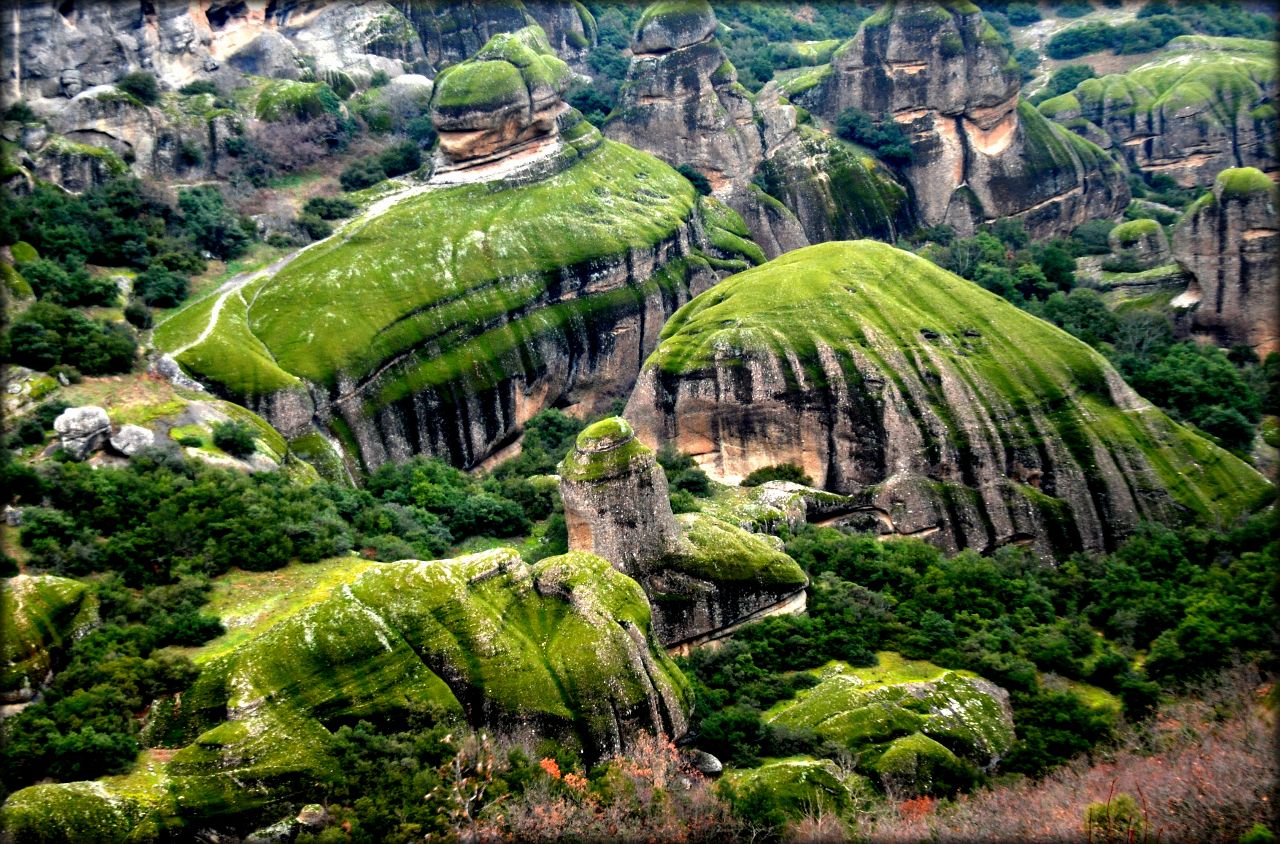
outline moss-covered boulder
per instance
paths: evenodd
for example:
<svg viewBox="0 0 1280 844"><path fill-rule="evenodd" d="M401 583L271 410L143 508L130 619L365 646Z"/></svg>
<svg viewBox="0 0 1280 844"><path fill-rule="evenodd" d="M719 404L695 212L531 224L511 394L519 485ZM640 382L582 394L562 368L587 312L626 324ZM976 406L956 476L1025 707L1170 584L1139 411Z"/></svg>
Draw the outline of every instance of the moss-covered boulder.
<svg viewBox="0 0 1280 844"><path fill-rule="evenodd" d="M1173 302L1176 307L1191 308L1192 332L1210 337L1225 346L1240 344L1251 346L1261 356L1280 349L1280 211L1280 190L1271 178L1255 167L1227 168L1216 176L1212 189L1192 204L1175 228L1173 243L1174 258L1193 278L1186 291Z"/></svg>
<svg viewBox="0 0 1280 844"><path fill-rule="evenodd" d="M973 780L978 770L993 768L1014 743L1014 725L1006 691L969 672L946 670L926 662L904 660L895 653L879 653L876 667L857 669L838 662L818 671L820 683L765 713L769 723L812 732L847 749L859 760L860 769L896 788L919 793L949 792Z"/></svg>
<svg viewBox="0 0 1280 844"><path fill-rule="evenodd" d="M653 606L655 631L664 645L685 646L726 634L739 625L766 612L792 612L803 608L806 577L795 561L782 552L776 539L752 534L733 524L702 513L673 516L665 474L650 449L636 439L629 423L618 416L591 425L579 435L576 445L560 465L560 484L571 548L599 554L641 582Z"/></svg>
<svg viewBox="0 0 1280 844"><path fill-rule="evenodd" d="M1046 557L1076 549L1111 548L1142 520L1226 522L1271 498L1271 486L1248 465L1174 422L1134 393L1102 356L1071 336L919 257L872 240L811 246L732 277L676 312L647 363L625 411L641 440L654 447L666 441L693 455L712 476L734 484L755 469L788 462L798 465L824 489L856 497L884 531L930 538L948 548L991 549L1010 542L1030 543Z"/></svg>
<svg viewBox="0 0 1280 844"><path fill-rule="evenodd" d="M717 29L717 20L710 4L704 0L664 0L653 4L646 8L636 26L633 52L659 53L691 46L712 37Z"/></svg>
<svg viewBox="0 0 1280 844"><path fill-rule="evenodd" d="M359 719L396 723L415 710L508 735L550 736L580 748L588 761L625 750L641 730L679 737L686 729L691 687L650 634L650 610L641 587L598 557L574 552L527 566L513 549L502 549L451 560L370 564L327 595L280 596L284 609L268 629L248 639L231 632L227 646L210 643L197 684L180 698L155 704L147 735L184 744L160 772L178 813L191 824L269 806L282 800L304 801L337 770L331 753L332 729ZM3 811L34 826L43 807L75 802L75 816L108 818L114 826L97 841L124 840L141 818L158 811L176 811L157 794L124 806L112 782L42 786L15 793ZM64 822L49 816L48 827Z"/></svg>
<svg viewBox="0 0 1280 844"><path fill-rule="evenodd" d="M37 689L49 679L63 651L98 624L98 602L87 585L78 581L55 576L22 574L0 581L0 646L3 652L3 666L0 670L0 703L22 703L30 700Z"/></svg>
<svg viewBox="0 0 1280 844"><path fill-rule="evenodd" d="M1163 228L1155 219L1137 219L1117 225L1109 234L1108 241L1114 257L1123 267L1125 272L1137 272L1167 265L1171 260L1169 242Z"/></svg>
<svg viewBox="0 0 1280 844"><path fill-rule="evenodd" d="M776 808L793 820L815 815L832 815L844 817L872 792L865 777L845 773L831 760L799 756L768 761L758 767L727 772L726 778L740 798L748 800L758 799Z"/></svg>
<svg viewBox="0 0 1280 844"><path fill-rule="evenodd" d="M1102 136L1133 165L1141 169L1170 176L1183 185L1211 186L1218 171L1239 165L1275 170L1277 127L1274 103L1278 90L1275 42L1248 39L1187 35L1174 38L1158 58L1126 72L1085 80L1073 91L1040 104L1041 113L1090 137Z"/></svg>
<svg viewBox="0 0 1280 844"><path fill-rule="evenodd" d="M444 70L437 78L430 112L438 134L442 169L472 167L531 152L537 147L555 143L558 126L557 118L568 108L562 99L574 74L554 53L540 27L530 26L513 33L496 34L472 59Z"/></svg>

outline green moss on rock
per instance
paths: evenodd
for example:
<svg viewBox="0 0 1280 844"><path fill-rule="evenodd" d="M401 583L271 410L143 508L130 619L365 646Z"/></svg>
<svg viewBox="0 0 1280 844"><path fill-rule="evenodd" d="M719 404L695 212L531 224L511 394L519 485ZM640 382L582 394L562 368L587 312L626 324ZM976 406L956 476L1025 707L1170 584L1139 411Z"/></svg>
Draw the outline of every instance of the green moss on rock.
<svg viewBox="0 0 1280 844"><path fill-rule="evenodd" d="M0 581L0 647L3 653L3 668L0 677L0 692L14 692L25 688L34 690L42 684L55 663L58 653L98 624L97 600L83 582L55 576L22 574Z"/></svg>
<svg viewBox="0 0 1280 844"><path fill-rule="evenodd" d="M301 82L290 80L275 80L262 89L255 103L254 112L259 119L270 121L279 121L292 118L309 119L327 114L337 116L342 112L341 101L330 87L320 82Z"/></svg>
<svg viewBox="0 0 1280 844"><path fill-rule="evenodd" d="M690 548L687 552L670 555L663 560L662 566L705 581L728 585L748 584L764 589L784 590L802 588L808 580L797 563L763 536L751 533L735 525L702 513L687 513L676 516Z"/></svg>
<svg viewBox="0 0 1280 844"><path fill-rule="evenodd" d="M1110 234L1121 246L1129 246L1148 236L1153 235L1161 231L1160 223L1151 219L1138 219L1119 224L1114 228Z"/></svg>
<svg viewBox="0 0 1280 844"><path fill-rule="evenodd" d="M1255 193L1268 194L1275 194L1277 190L1276 184L1265 174L1259 169L1252 167L1228 168L1220 172L1216 178L1216 186L1224 199L1244 196Z"/></svg>

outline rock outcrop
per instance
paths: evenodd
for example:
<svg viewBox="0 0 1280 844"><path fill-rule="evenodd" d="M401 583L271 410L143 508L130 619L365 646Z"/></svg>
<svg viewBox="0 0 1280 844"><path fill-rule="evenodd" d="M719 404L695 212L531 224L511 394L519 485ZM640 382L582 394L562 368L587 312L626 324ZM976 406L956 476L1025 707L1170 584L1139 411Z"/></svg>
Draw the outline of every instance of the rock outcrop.
<svg viewBox="0 0 1280 844"><path fill-rule="evenodd" d="M893 239L908 228L910 216L906 193L887 170L852 147L801 123L798 111L783 100L776 85L768 87L754 98L738 81L736 71L716 37L718 23L709 2L659 2L648 7L638 23L632 47L633 57L616 112L604 130L612 138L645 150L675 166L687 165L706 176L715 194L742 215L754 239L770 258L815 241L844 237L872 236Z"/></svg>
<svg viewBox="0 0 1280 844"><path fill-rule="evenodd" d="M811 730L819 737L847 749L856 758L859 772L909 793L944 793L972 779L978 770L991 770L1014 745L1014 721L1007 691L969 672L947 670L926 662L906 661L895 653L879 653L877 666L856 669L837 662L822 670L819 684L769 712L768 723L799 730Z"/></svg>
<svg viewBox="0 0 1280 844"><path fill-rule="evenodd" d="M0 650L3 660L0 670L0 718L6 713L5 707L29 702L37 691L48 682L64 651L76 640L87 634L98 622L98 601L86 584L62 577L20 574L0 581Z"/></svg>
<svg viewBox="0 0 1280 844"><path fill-rule="evenodd" d="M877 117L887 114L909 134L913 161L902 169L911 185L919 221L924 225L947 224L968 235L979 224L1006 217L1020 217L1037 237L1064 232L1089 219L1114 216L1130 201L1124 171L1095 145L1050 123L1030 105L1019 102L1017 70L995 31L972 3L890 2L865 22L855 37L836 51L829 66L806 73L804 84L789 87L792 100L830 121L852 106Z"/></svg>
<svg viewBox="0 0 1280 844"><path fill-rule="evenodd" d="M1280 349L1280 197L1275 183L1256 168L1232 168L1219 173L1211 191L1192 204L1174 231L1173 257L1193 278L1186 292L1173 302L1175 306L1195 307L1191 314L1192 332L1210 336L1224 346L1240 344L1252 346L1261 356Z"/></svg>
<svg viewBox="0 0 1280 844"><path fill-rule="evenodd" d="M625 412L640 440L651 446L670 441L718 479L734 484L754 469L782 463L796 463L824 489L853 496L884 532L925 537L947 548L991 549L1007 543L1030 543L1044 558L1076 549L1110 549L1142 520L1179 521L1190 516L1221 523L1256 505L1270 486L1249 466L1172 421L1135 394L1101 356L1076 339L917 256L871 240L808 247L726 280L674 314L645 366Z"/></svg>
<svg viewBox="0 0 1280 844"><path fill-rule="evenodd" d="M216 823L219 816L298 805L335 771L333 731L357 720L403 719L411 711L428 711L441 721L464 723L501 735L532 739L544 735L581 749L587 763L627 750L641 730L679 738L687 729L693 690L651 634L646 596L637 584L597 557L575 552L526 565L514 549L500 549L443 561L369 564L318 601L297 601L262 632L227 648L203 663L200 678L179 700L160 700L151 707L148 735L184 736L185 746L145 773L147 786L119 777L97 782L38 785L13 794L1 810L5 829L33 838L62 839L92 818L95 841L145 840L145 831L178 811Z"/></svg>
<svg viewBox="0 0 1280 844"><path fill-rule="evenodd" d="M1169 242L1164 230L1157 221L1149 219L1139 219L1122 223L1109 232L1108 243L1114 257L1124 268L1125 272L1139 271L1167 265L1171 259Z"/></svg>
<svg viewBox="0 0 1280 844"><path fill-rule="evenodd" d="M701 198L676 171L647 154L605 140L573 109L558 112L555 135L536 156L508 152L506 157L432 176L441 189L412 189L383 201L352 239L337 238L310 249L273 275L223 300L221 319L201 344L185 345L203 333L209 310L189 308L161 327L155 338L197 381L258 411L290 439L321 429L342 444L356 471L426 452L471 467L516 440L526 419L550 405L598 412L628 393L666 318L679 306L729 273L764 260L737 214L710 198ZM519 33L501 40L531 61L481 60L468 65L506 67L517 76L537 65L560 69L558 60L535 53ZM444 100L461 65L438 82L436 104Z"/></svg>
<svg viewBox="0 0 1280 844"><path fill-rule="evenodd" d="M111 446L114 450L127 457L131 457L142 450L153 446L155 439L154 432L147 428L131 424L125 424L109 440Z"/></svg>
<svg viewBox="0 0 1280 844"><path fill-rule="evenodd" d="M562 98L573 76L567 65L554 55L541 28L529 26L514 33L495 36L470 60L449 68L437 76L430 115L439 135L437 173L499 162L509 158L538 156L540 150L554 148L558 143L560 117L569 109Z"/></svg>
<svg viewBox="0 0 1280 844"><path fill-rule="evenodd" d="M615 416L592 425L580 434L575 447L560 465L561 489L571 548L600 555L640 582L650 599L656 636L667 647L684 646L721 637L746 621L769 614L802 610L806 578L799 566L768 538L751 534L737 526L703 514L672 515L665 475L651 450L636 440L628 422Z"/></svg>
<svg viewBox="0 0 1280 844"><path fill-rule="evenodd" d="M1073 91L1040 103L1040 113L1124 155L1130 164L1150 174L1165 174L1184 186L1211 186L1218 171L1233 167L1256 167L1270 172L1280 167L1276 157L1277 123L1274 102L1279 92L1274 41L1198 36L1178 36L1161 53L1161 57L1124 73L1086 80Z"/></svg>
<svg viewBox="0 0 1280 844"><path fill-rule="evenodd" d="M532 0L528 2L486 2L482 0L464 0L450 3L401 3L420 38L428 68L435 71L468 59L496 35L516 31L532 24L540 25L562 58L571 62L582 61L596 38L595 22L590 12L580 3L567 0Z"/></svg>
<svg viewBox="0 0 1280 844"><path fill-rule="evenodd" d="M95 406L84 406L65 409L54 421L54 429L58 434L61 447L75 460L83 460L105 443L111 434L111 424L105 409Z"/></svg>

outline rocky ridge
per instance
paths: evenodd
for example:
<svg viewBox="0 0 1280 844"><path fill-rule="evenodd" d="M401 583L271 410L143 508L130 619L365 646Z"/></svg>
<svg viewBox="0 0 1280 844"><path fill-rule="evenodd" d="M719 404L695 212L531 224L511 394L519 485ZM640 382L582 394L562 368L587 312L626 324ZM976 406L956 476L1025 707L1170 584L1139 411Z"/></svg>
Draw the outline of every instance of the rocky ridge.
<svg viewBox="0 0 1280 844"><path fill-rule="evenodd" d="M797 463L826 490L851 495L884 533L925 537L945 547L990 550L1007 543L1031 544L1046 559L1076 549L1110 549L1141 520L1223 522L1256 505L1268 483L1246 464L1176 424L1132 392L1102 357L1072 337L918 257L881 243L862 241L808 247L736 276L697 298L673 316L643 370L625 412L640 440L652 446L671 441L717 479L733 484L754 469L781 463Z"/></svg>
<svg viewBox="0 0 1280 844"><path fill-rule="evenodd" d="M1007 217L1019 217L1036 237L1065 232L1086 220L1117 215L1130 200L1123 170L1099 147L1050 123L1029 104L1019 102L1017 69L993 28L971 2L890 1L864 23L855 37L835 51L830 65L812 70L785 89L793 101L832 122L850 106L876 117L887 114L908 133L914 160L902 168L911 187L918 219L922 225L948 224L963 234L971 234L978 225Z"/></svg>
<svg viewBox="0 0 1280 844"><path fill-rule="evenodd" d="M160 700L151 709L147 736L182 735L185 743L165 762L140 766L135 774L95 782L39 785L14 793L2 808L4 824L18 834L61 837L92 828L98 841L148 840L176 815L208 821L306 795L333 770L331 730L352 720L403 717L412 706L504 735L555 736L593 760L625 750L641 729L677 737L685 733L692 696L688 683L651 635L648 606L640 586L597 557L577 552L527 565L513 549L501 549L450 560L356 565L345 583L315 602L298 604L257 636L228 647L216 640L204 650L200 679L180 700Z"/></svg>
<svg viewBox="0 0 1280 844"><path fill-rule="evenodd" d="M672 514L666 479L652 452L637 440L628 422L616 416L588 426L560 466L560 485L571 549L599 555L643 585L652 606L655 634L666 647L683 647L721 637L745 621L773 613L803 611L806 578L799 566L782 552L776 538L751 534L737 526L705 514Z"/></svg>
<svg viewBox="0 0 1280 844"><path fill-rule="evenodd" d="M1186 291L1172 302L1177 307L1191 308L1191 331L1196 334L1208 335L1224 346L1239 344L1251 346L1261 356L1280 349L1280 265L1276 262L1280 247L1280 195L1274 182L1257 168L1231 168L1219 173L1211 190L1191 205L1178 223L1173 235L1173 255L1179 265L1193 277Z"/></svg>
<svg viewBox="0 0 1280 844"><path fill-rule="evenodd" d="M1040 103L1039 112L1122 155L1134 166L1149 174L1166 174L1183 186L1212 186L1217 173L1229 167L1254 167L1269 171L1276 170L1277 123L1274 102L1278 92L1275 44L1267 41L1190 35L1174 38L1157 59L1126 72L1083 81L1075 90Z"/></svg>

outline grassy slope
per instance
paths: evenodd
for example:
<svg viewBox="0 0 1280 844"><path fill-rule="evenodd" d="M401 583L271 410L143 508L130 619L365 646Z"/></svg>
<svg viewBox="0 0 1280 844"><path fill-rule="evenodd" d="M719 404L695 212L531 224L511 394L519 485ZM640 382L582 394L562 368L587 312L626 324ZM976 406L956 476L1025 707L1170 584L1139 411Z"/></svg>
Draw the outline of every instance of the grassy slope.
<svg viewBox="0 0 1280 844"><path fill-rule="evenodd" d="M32 576L22 575L0 581L0 649L3 655L3 666L0 670L0 689L7 691L21 689L26 683L36 689L43 681L51 666L53 653L97 622L97 600L89 594L86 585L78 581L60 577L44 575Z"/></svg>
<svg viewBox="0 0 1280 844"><path fill-rule="evenodd" d="M646 364L675 374L713 367L718 349L733 349L736 356L794 353L810 378L817 372L819 343L832 347L850 372L853 364L846 350L854 346L890 377L895 377L887 356L901 353L909 360L941 354L958 376L972 380L979 395L995 395L1022 416L1032 409L1045 413L1064 439L1078 440L1082 431L1094 434L1109 450L1139 450L1177 501L1206 519L1229 518L1254 506L1269 493L1269 485L1245 463L1179 425L1154 408L1126 411L1114 405L1107 383L1112 368L1097 352L1059 329L1029 315L996 296L913 255L876 241L828 243L791 252L761 267L738 274L693 300L669 319L660 344ZM930 343L921 333L927 329L948 339L947 345Z"/></svg>
<svg viewBox="0 0 1280 844"><path fill-rule="evenodd" d="M227 301L214 335L179 358L186 367L240 395L259 394L295 384L298 377L329 384L341 370L361 375L428 338L440 338L442 346L452 346L449 360L427 361L406 376L413 388L450 379L487 355L571 318L573 313L519 312L547 292L548 281L564 269L617 256L667 239L693 212L696 196L690 185L673 170L651 156L608 141L569 169L537 184L496 191L485 185L465 185L431 191L407 200L350 234L307 251L270 280L251 285ZM190 312L173 316L157 334L158 345L172 347L197 336L207 316L203 302ZM515 312L513 322L467 344L470 331ZM584 299L573 312L587 310L606 295Z"/></svg>

